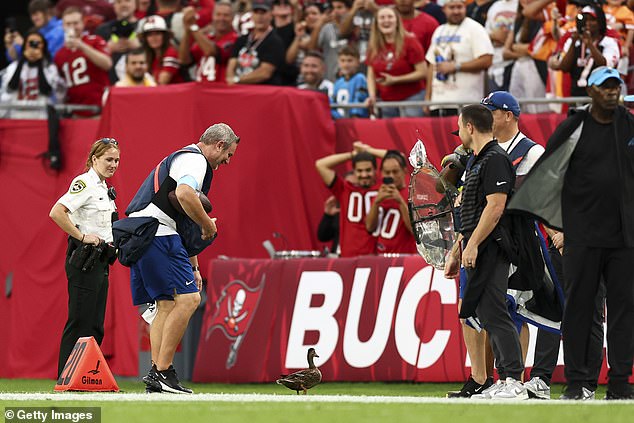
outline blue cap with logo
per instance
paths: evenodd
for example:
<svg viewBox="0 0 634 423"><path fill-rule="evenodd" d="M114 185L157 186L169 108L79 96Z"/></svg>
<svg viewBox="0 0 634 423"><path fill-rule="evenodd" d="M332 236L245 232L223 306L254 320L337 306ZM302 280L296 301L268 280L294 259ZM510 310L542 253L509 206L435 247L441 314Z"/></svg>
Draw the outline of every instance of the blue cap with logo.
<svg viewBox="0 0 634 423"><path fill-rule="evenodd" d="M601 66L592 71L588 79L588 86L593 86L591 85L599 86L603 84L607 80L611 78L616 78L622 85L624 82L621 78L619 73L616 69L605 66Z"/></svg>
<svg viewBox="0 0 634 423"><path fill-rule="evenodd" d="M513 113L518 118L520 114L520 106L518 102L515 97L506 91L493 91L486 97L481 100L481 104L488 108L488 109L492 111L497 110L509 111Z"/></svg>

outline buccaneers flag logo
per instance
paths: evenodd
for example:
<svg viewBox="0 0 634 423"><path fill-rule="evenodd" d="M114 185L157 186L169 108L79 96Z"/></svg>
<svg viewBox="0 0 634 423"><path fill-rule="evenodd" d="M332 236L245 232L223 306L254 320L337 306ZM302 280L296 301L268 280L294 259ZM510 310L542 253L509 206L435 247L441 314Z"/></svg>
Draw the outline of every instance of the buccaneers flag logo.
<svg viewBox="0 0 634 423"><path fill-rule="evenodd" d="M238 351L251 322L259 303L261 292L264 285L264 276L259 285L254 288L247 286L243 281L237 280L231 282L223 288L221 295L216 304L216 312L212 318L211 323L206 333L207 340L215 329L220 329L227 339L233 342L230 347L229 355L226 362L226 368L228 369L234 366L237 358Z"/></svg>

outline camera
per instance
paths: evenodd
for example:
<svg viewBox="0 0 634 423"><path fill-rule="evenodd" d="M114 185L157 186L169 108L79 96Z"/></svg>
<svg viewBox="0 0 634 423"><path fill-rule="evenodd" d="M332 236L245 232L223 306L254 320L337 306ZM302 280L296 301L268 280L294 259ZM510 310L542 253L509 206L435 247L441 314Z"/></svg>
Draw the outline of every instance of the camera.
<svg viewBox="0 0 634 423"><path fill-rule="evenodd" d="M5 20L5 26L11 33L19 31L18 30L17 25L17 21L15 17L7 17Z"/></svg>
<svg viewBox="0 0 634 423"><path fill-rule="evenodd" d="M111 31L112 29L112 34L117 36L121 38L128 38L132 35L136 28L136 24L132 23L127 20L123 19L115 22L112 26Z"/></svg>
<svg viewBox="0 0 634 423"><path fill-rule="evenodd" d="M390 177L384 177L382 181L384 185L385 184L393 184L394 182L394 178Z"/></svg>
<svg viewBox="0 0 634 423"><path fill-rule="evenodd" d="M586 24L585 20L585 15L580 13L581 14L577 14L576 19L576 26L578 34L581 35L585 30L585 24Z"/></svg>

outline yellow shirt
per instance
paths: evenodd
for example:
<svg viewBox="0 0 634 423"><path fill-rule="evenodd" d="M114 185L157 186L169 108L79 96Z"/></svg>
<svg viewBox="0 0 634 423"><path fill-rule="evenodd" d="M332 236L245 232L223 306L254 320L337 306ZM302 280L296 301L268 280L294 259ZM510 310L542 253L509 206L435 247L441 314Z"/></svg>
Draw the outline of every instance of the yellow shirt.
<svg viewBox="0 0 634 423"><path fill-rule="evenodd" d="M115 87L139 87L143 86L148 87L153 87L157 86L157 85L153 78L150 74L146 73L142 82L138 83L133 80L126 74L124 78L116 82Z"/></svg>

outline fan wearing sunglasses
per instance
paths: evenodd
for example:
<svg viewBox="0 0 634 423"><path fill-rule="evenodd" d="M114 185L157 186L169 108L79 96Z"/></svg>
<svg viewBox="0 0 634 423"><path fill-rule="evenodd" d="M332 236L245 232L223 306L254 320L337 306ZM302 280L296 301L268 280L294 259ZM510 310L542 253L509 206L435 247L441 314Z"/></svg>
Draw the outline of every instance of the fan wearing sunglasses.
<svg viewBox="0 0 634 423"><path fill-rule="evenodd" d="M54 103L63 96L63 86L56 67L52 63L45 38L34 29L25 36L19 60L11 63L5 70L0 91L0 102L5 103L15 103L15 108L9 109L5 118L22 119L47 119L46 109L34 110L21 109L20 105L39 105L44 106L49 103Z"/></svg>

